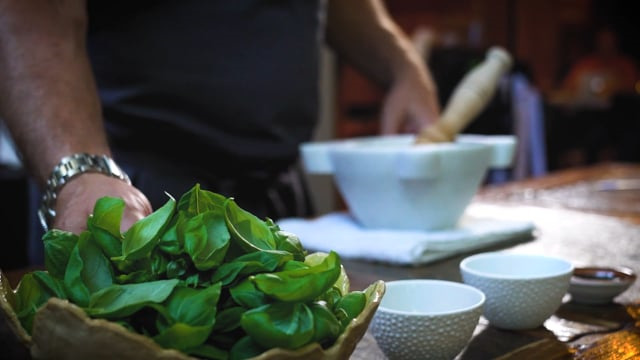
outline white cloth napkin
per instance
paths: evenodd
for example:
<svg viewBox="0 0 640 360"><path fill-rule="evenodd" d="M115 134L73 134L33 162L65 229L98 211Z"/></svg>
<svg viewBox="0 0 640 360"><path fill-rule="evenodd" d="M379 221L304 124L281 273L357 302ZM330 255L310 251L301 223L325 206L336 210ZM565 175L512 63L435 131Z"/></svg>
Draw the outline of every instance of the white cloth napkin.
<svg viewBox="0 0 640 360"><path fill-rule="evenodd" d="M424 231L369 229L364 228L348 213L337 212L324 215L314 219L292 218L281 219L278 224L282 230L296 234L306 250L327 252L333 250L343 258L360 259L406 265L420 265L455 255L506 242L531 238L534 227L533 222L485 218L480 218L465 214L456 228L438 231Z"/></svg>

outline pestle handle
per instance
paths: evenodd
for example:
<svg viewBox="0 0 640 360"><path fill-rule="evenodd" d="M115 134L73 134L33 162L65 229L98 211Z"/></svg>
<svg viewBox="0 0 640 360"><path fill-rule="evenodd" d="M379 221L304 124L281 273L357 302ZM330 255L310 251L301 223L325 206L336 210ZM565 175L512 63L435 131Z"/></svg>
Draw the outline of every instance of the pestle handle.
<svg viewBox="0 0 640 360"><path fill-rule="evenodd" d="M485 60L466 74L454 90L445 108L439 121L423 129L416 137L416 143L453 141L457 134L469 124L484 108L491 100L498 86L500 79L511 67L512 60L507 51L499 47L493 47L488 50Z"/></svg>

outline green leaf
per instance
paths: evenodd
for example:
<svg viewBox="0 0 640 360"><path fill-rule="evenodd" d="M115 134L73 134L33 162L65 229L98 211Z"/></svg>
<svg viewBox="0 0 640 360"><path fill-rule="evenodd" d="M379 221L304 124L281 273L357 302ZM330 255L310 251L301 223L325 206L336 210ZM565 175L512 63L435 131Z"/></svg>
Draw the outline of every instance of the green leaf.
<svg viewBox="0 0 640 360"><path fill-rule="evenodd" d="M185 213L181 211L176 215L178 216L173 216L168 225L166 230L162 233L158 244L158 248L162 251L168 254L175 255L181 255L184 251L184 246L180 239L178 235L178 228L186 219Z"/></svg>
<svg viewBox="0 0 640 360"><path fill-rule="evenodd" d="M314 329L313 315L309 307L302 303L295 303L277 302L246 311L243 315L241 321L241 325L244 331L257 343L265 348L278 347L289 349L296 349L307 344L313 339Z"/></svg>
<svg viewBox="0 0 640 360"><path fill-rule="evenodd" d="M113 271L109 261L98 246L93 240L90 234L86 232L79 237L78 244L80 255L83 260L83 266L81 272L82 280L91 294L105 287L110 286L113 282Z"/></svg>
<svg viewBox="0 0 640 360"><path fill-rule="evenodd" d="M262 250L276 250L275 238L266 223L250 213L240 208L232 199L228 199L225 203L225 219L233 240L244 252L252 252Z"/></svg>
<svg viewBox="0 0 640 360"><path fill-rule="evenodd" d="M186 221L183 227L178 229L178 235L183 237L184 248L186 253L190 256L196 268L201 271L210 269L219 265L223 262L225 256L230 243L230 235L224 220L223 213L212 211L205 211Z"/></svg>
<svg viewBox="0 0 640 360"><path fill-rule="evenodd" d="M245 336L236 342L231 349L229 353L229 360L243 360L253 358L258 356L263 353L267 349L273 347L271 346L264 348L262 347L254 341L249 336Z"/></svg>
<svg viewBox="0 0 640 360"><path fill-rule="evenodd" d="M343 296L349 293L350 289L350 284L349 279L343 266L341 265L340 275L333 286L340 290L340 296ZM315 266L321 263L329 254L322 252L314 252L314 253L307 255L304 260L305 264L311 266Z"/></svg>
<svg viewBox="0 0 640 360"><path fill-rule="evenodd" d="M213 331L217 333L225 332L229 332L234 330L240 327L240 321L243 313L246 311L245 308L238 306L230 306L232 307L227 307L222 310L217 314L214 326Z"/></svg>
<svg viewBox="0 0 640 360"><path fill-rule="evenodd" d="M24 329L29 333L31 333L34 317L37 310L50 298L55 296L55 294L41 284L34 275L34 274L30 273L23 276L15 292L15 301L17 306L16 310L16 314Z"/></svg>
<svg viewBox="0 0 640 360"><path fill-rule="evenodd" d="M78 240L78 236L70 232L54 229L52 229L45 233L42 239L44 244L45 266L51 275L58 278L63 278L65 273L68 262L72 251Z"/></svg>
<svg viewBox="0 0 640 360"><path fill-rule="evenodd" d="M162 276L166 273L169 260L163 253L159 251L154 249L151 254L150 264L151 266L151 273L156 277Z"/></svg>
<svg viewBox="0 0 640 360"><path fill-rule="evenodd" d="M185 287L176 287L164 304L169 314L174 321L178 323L183 323L194 326L214 325L216 317L217 304L220 296L221 288L221 284L217 283L203 289L196 289Z"/></svg>
<svg viewBox="0 0 640 360"><path fill-rule="evenodd" d="M122 246L122 255L125 260L133 260L148 257L152 250L157 244L159 240L159 236L169 221L175 209L175 200L171 198L162 207L146 217L136 222L125 234Z"/></svg>
<svg viewBox="0 0 640 360"><path fill-rule="evenodd" d="M315 299L331 288L338 278L340 274L340 261L337 253L332 251L320 264L306 268L287 270L274 273L265 273L254 275L249 278L253 281L257 289L272 297L281 301L294 302L308 302Z"/></svg>
<svg viewBox="0 0 640 360"><path fill-rule="evenodd" d="M115 238L120 239L121 237L120 228L122 216L125 208L125 203L123 199L114 197L102 197L96 201L93 211L93 213L89 218L88 223L89 227L96 227L105 230Z"/></svg>
<svg viewBox="0 0 640 360"><path fill-rule="evenodd" d="M367 298L364 292L358 291L354 291L344 296L336 303L334 307L334 311L336 312L341 310L345 312L347 316L346 318L341 318L342 327L346 327L350 321L354 319L361 313L364 308L366 304Z"/></svg>
<svg viewBox="0 0 640 360"><path fill-rule="evenodd" d="M179 200L177 206L178 211L185 212L189 218L208 211L222 212L227 197L205 190L201 190L200 184L197 184L184 194Z"/></svg>
<svg viewBox="0 0 640 360"><path fill-rule="evenodd" d="M117 238L105 230L97 227L89 226L88 229L92 234L94 240L103 252L108 258L113 258L118 257L122 255L122 242L120 237Z"/></svg>
<svg viewBox="0 0 640 360"><path fill-rule="evenodd" d="M87 306L88 302L89 302L90 292L83 278L82 273L84 266L84 260L81 254L81 242L85 242L87 238L91 236L89 232L85 231L80 236L70 255L66 270L64 276L65 291L71 301L76 304L82 307Z"/></svg>
<svg viewBox="0 0 640 360"><path fill-rule="evenodd" d="M302 261L304 260L307 253L304 249L297 235L286 231L282 231L278 225L271 220L272 219L267 218L265 222L268 227L273 234L276 244L277 249L289 252L293 255L295 260Z"/></svg>
<svg viewBox="0 0 640 360"><path fill-rule="evenodd" d="M190 355L213 360L227 360L229 355L227 351L222 350L214 346L205 343L196 347L185 349L182 351Z"/></svg>
<svg viewBox="0 0 640 360"><path fill-rule="evenodd" d="M174 279L170 280L161 280L135 284L127 284L123 285L115 284L101 290L91 295L89 305L85 310L90 316L114 319L124 317L132 314L148 304L157 303L161 303L167 299L180 280Z"/></svg>
<svg viewBox="0 0 640 360"><path fill-rule="evenodd" d="M38 281L41 287L46 293L51 295L52 297L56 297L62 299L67 299L67 296L65 292L64 285L63 281L59 279L52 277L48 272L42 271L35 271L31 274L33 274L34 278Z"/></svg>
<svg viewBox="0 0 640 360"><path fill-rule="evenodd" d="M167 277L171 279L174 278L178 278L186 274L188 269L188 264L186 259L181 257L181 258L174 259L168 262L166 269L166 273Z"/></svg>
<svg viewBox="0 0 640 360"><path fill-rule="evenodd" d="M317 300L326 302L325 303L328 308L333 309L335 304L342 298L342 296L341 292L335 285L317 298Z"/></svg>
<svg viewBox="0 0 640 360"><path fill-rule="evenodd" d="M309 305L309 307L313 315L314 325L314 334L312 342L317 342L323 345L332 344L340 334L342 330L342 326L338 320L325 304L317 302Z"/></svg>
<svg viewBox="0 0 640 360"><path fill-rule="evenodd" d="M139 283L158 280L156 276L155 276L148 270L138 270L123 274L117 275L114 279L116 283L120 284L124 284Z"/></svg>
<svg viewBox="0 0 640 360"><path fill-rule="evenodd" d="M163 347L167 348L171 348L179 350L184 350L202 345L206 340L211 332L212 325L204 326L197 326L181 323L175 323L162 331L157 335L153 337L154 341Z"/></svg>
<svg viewBox="0 0 640 360"><path fill-rule="evenodd" d="M212 282L208 281L201 281L200 278L200 273L194 273L190 275L189 275L185 278L181 282L182 285L188 287L192 287L194 288L199 286L202 287L206 287L211 286Z"/></svg>
<svg viewBox="0 0 640 360"><path fill-rule="evenodd" d="M216 282L221 281L223 286L230 284L239 276L247 275L262 272L269 272L273 271L294 257L289 252L273 250L266 250L245 254L236 258L232 261L221 265L214 273L212 278L212 282Z"/></svg>
<svg viewBox="0 0 640 360"><path fill-rule="evenodd" d="M308 269L311 267L302 261L292 260L283 264L283 266L278 270L283 271L287 271L304 269Z"/></svg>
<svg viewBox="0 0 640 360"><path fill-rule="evenodd" d="M94 207L93 214L88 217L87 224L87 228L92 234L95 241L105 254L109 258L121 256L122 252L122 235L120 231L121 218L125 207L125 203L121 198L109 197L101 197L96 203Z"/></svg>
<svg viewBox="0 0 640 360"><path fill-rule="evenodd" d="M246 308L253 308L261 306L268 303L269 301L266 295L262 292L256 289L255 285L247 279L230 288L230 293L233 299L237 304L242 306Z"/></svg>

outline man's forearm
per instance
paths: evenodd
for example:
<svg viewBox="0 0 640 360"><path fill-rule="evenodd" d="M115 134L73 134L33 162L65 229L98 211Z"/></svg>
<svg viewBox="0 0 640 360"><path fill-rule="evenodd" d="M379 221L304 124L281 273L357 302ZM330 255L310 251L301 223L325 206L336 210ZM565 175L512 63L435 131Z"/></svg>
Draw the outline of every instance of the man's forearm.
<svg viewBox="0 0 640 360"><path fill-rule="evenodd" d="M411 42L404 33L389 16L384 5L381 0L330 0L328 9L327 26L327 41L338 53L366 74L384 86L389 86L394 79L400 78L407 69L414 71L423 67L423 61Z"/></svg>
<svg viewBox="0 0 640 360"><path fill-rule="evenodd" d="M37 180L42 185L57 162L64 156L79 152L85 152L110 155L102 122L100 105L95 84L86 52L85 42L87 21L84 1L78 0L70 1L0 0L0 115L7 123L29 170Z"/></svg>

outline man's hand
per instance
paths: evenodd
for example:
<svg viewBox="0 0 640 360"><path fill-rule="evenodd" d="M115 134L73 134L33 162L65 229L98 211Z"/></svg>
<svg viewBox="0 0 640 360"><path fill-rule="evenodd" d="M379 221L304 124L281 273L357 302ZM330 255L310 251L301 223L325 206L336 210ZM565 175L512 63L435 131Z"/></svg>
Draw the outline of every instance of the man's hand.
<svg viewBox="0 0 640 360"><path fill-rule="evenodd" d="M417 133L425 127L434 123L438 120L439 114L439 106L436 95L436 88L430 75L417 66L406 75L396 79L389 91L384 102L381 116L381 134L409 133Z"/></svg>
<svg viewBox="0 0 640 360"><path fill-rule="evenodd" d="M96 201L103 196L121 197L126 204L121 224L121 232L125 231L134 223L152 212L151 206L145 195L136 188L119 179L97 173L85 173L74 178L62 188L58 194L55 207L56 215L52 228L69 231L77 234L86 229L87 218L92 212Z"/></svg>

